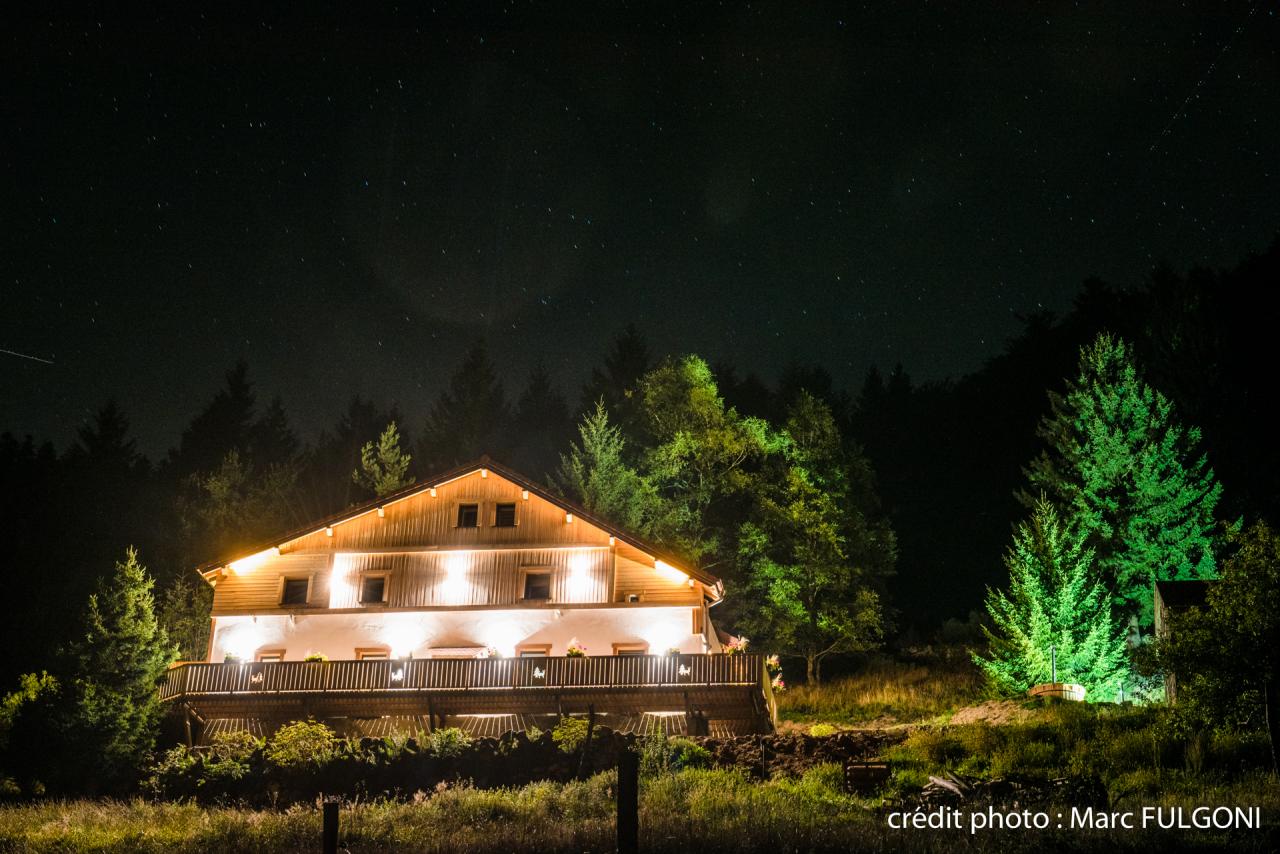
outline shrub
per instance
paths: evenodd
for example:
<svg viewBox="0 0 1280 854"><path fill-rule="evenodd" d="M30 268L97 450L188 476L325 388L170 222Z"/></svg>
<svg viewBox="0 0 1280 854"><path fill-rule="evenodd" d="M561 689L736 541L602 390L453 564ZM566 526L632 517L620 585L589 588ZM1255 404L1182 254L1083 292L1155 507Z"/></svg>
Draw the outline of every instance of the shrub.
<svg viewBox="0 0 1280 854"><path fill-rule="evenodd" d="M186 794L194 782L193 770L197 760L184 746L178 745L164 752L150 770L150 774L143 784L143 789L154 795L171 797L177 795Z"/></svg>
<svg viewBox="0 0 1280 854"><path fill-rule="evenodd" d="M326 654L314 652L308 654L304 657L304 661L309 662L323 662L328 661Z"/></svg>
<svg viewBox="0 0 1280 854"><path fill-rule="evenodd" d="M569 754L576 752L585 742L589 725L587 719L575 717L565 717L552 729L552 739L562 752Z"/></svg>
<svg viewBox="0 0 1280 854"><path fill-rule="evenodd" d="M263 742L245 730L235 730L215 734L210 741L208 753L210 757L216 761L246 761L259 749L263 746Z"/></svg>
<svg viewBox="0 0 1280 854"><path fill-rule="evenodd" d="M810 727L808 731L809 735L815 737L825 737L835 735L838 730L834 725L824 723L820 723Z"/></svg>
<svg viewBox="0 0 1280 854"><path fill-rule="evenodd" d="M322 723L310 720L294 722L283 727L273 735L266 745L265 756L271 764L284 768L298 767L308 765L321 766L328 763L334 756L337 746L337 740L334 732Z"/></svg>
<svg viewBox="0 0 1280 854"><path fill-rule="evenodd" d="M639 745L640 765L640 772L643 776L652 777L685 769L708 768L712 762L712 754L708 750L687 737L668 738L664 733L653 733L643 739Z"/></svg>
<svg viewBox="0 0 1280 854"><path fill-rule="evenodd" d="M427 750L429 754L437 758L454 758L463 754L470 746L472 742L471 736L462 729L455 727L434 730L427 738Z"/></svg>
<svg viewBox="0 0 1280 854"><path fill-rule="evenodd" d="M910 735L903 744L903 748L909 756L932 765L946 766L962 759L965 754L964 746L959 739L942 731L929 729L920 729Z"/></svg>

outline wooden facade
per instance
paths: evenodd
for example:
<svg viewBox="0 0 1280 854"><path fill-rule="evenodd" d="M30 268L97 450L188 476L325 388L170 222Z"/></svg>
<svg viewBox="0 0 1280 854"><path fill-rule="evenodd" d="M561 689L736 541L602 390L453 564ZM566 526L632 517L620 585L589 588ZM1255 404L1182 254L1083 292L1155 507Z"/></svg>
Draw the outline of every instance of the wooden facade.
<svg viewBox="0 0 1280 854"><path fill-rule="evenodd" d="M216 730L225 720L282 719L293 713L359 719L376 730L378 718L437 721L449 716L520 716L575 713L580 706L616 716L683 716L687 732L704 729L714 720L722 731L757 731L772 724L772 699L762 663L754 657L724 656L708 609L723 596L720 581L554 496L510 470L484 460L277 538L248 552L199 568L214 590L209 661L176 666L162 685L161 696ZM592 652L589 658L564 657L575 646Z"/></svg>

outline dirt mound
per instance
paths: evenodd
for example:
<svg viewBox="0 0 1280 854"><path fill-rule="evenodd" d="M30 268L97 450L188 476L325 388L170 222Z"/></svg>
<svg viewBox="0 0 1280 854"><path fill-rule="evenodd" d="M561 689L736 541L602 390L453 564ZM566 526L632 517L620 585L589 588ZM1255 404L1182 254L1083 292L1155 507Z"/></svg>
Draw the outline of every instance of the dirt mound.
<svg viewBox="0 0 1280 854"><path fill-rule="evenodd" d="M906 731L864 730L846 730L830 736L812 736L805 733L786 731L766 735L742 736L724 739L706 738L697 739L712 755L714 765L718 767L740 767L761 778L778 775L797 776L818 764L868 760L881 756L887 748L905 739Z"/></svg>
<svg viewBox="0 0 1280 854"><path fill-rule="evenodd" d="M1032 711L1023 707L1019 702L1012 700L991 700L958 710L950 719L949 724L959 725L985 722L992 725L1012 724L1024 721L1032 716Z"/></svg>

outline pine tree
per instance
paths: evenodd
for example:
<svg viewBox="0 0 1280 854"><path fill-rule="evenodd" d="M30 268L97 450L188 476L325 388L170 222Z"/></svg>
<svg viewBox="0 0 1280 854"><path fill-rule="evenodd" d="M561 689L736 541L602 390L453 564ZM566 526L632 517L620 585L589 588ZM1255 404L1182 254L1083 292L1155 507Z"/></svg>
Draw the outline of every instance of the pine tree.
<svg viewBox="0 0 1280 854"><path fill-rule="evenodd" d="M68 650L71 704L67 727L68 745L76 748L82 771L107 786L128 779L153 747L162 711L156 686L177 653L155 616L151 580L132 547L89 599L84 636Z"/></svg>
<svg viewBox="0 0 1280 854"><path fill-rule="evenodd" d="M619 428L611 424L603 400L597 402L593 413L587 416L579 426L581 444L572 444L569 453L562 455L556 481L560 492L587 509L630 531L646 534L656 515L659 501L655 491L626 461L624 455L625 441Z"/></svg>
<svg viewBox="0 0 1280 854"><path fill-rule="evenodd" d="M512 420L512 436L514 444L511 460L514 467L531 475L546 477L555 466L559 455L558 451L572 427L566 400L555 387L548 372L543 364L537 363L530 372L527 384L517 401Z"/></svg>
<svg viewBox="0 0 1280 854"><path fill-rule="evenodd" d="M1034 685L1051 681L1055 658L1057 681L1084 685L1089 701L1113 700L1129 667L1123 626L1112 619L1110 599L1096 568L1094 552L1084 544L1082 537L1060 518L1057 509L1043 497L1035 505L1030 520L1020 525L1005 559L1010 578L1008 591L988 589L987 604L991 625L983 628L989 642L989 658L975 653L972 658L999 691L1017 695Z"/></svg>
<svg viewBox="0 0 1280 854"><path fill-rule="evenodd" d="M500 458L506 449L509 414L502 382L496 375L483 343L478 343L469 351L462 364L450 379L448 388L441 393L431 408L416 454L426 471L433 472L472 461L485 454Z"/></svg>
<svg viewBox="0 0 1280 854"><path fill-rule="evenodd" d="M1080 351L1079 374L1063 394L1051 393L1051 414L1042 420L1037 433L1049 445L1026 471L1032 489L1068 512L1096 554L1099 567L1119 609L1144 629L1152 624L1152 587L1155 580L1209 578L1215 574L1212 540L1215 508L1222 490L1199 447L1200 431L1178 424L1170 401L1140 378L1128 345L1104 332ZM1025 492L1019 497L1030 507L1035 500Z"/></svg>
<svg viewBox="0 0 1280 854"><path fill-rule="evenodd" d="M396 423L392 420L381 434L376 447L373 442L367 442L361 450L360 467L352 472L353 482L371 491L378 497L397 491L413 482L408 471L412 457L401 450L400 439Z"/></svg>

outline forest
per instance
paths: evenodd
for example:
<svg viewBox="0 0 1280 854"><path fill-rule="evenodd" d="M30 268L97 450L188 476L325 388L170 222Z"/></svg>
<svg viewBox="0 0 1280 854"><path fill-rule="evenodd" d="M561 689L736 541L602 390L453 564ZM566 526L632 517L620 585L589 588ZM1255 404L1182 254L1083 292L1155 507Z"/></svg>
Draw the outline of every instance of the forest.
<svg viewBox="0 0 1280 854"><path fill-rule="evenodd" d="M870 653L959 638L971 642L990 686L1011 691L1034 677L1010 627L1051 594L1071 598L1097 635L1079 639L1080 675L1101 700L1123 692L1136 671L1122 655L1125 635L1150 633L1151 558L1166 564L1155 577L1214 577L1225 542L1276 518L1280 464L1268 410L1277 310L1264 296L1280 283L1279 243L1230 270L1156 271L1137 288L1087 281L1068 314L1029 314L1002 352L971 375L918 384L899 366L872 366L858 389L839 388L823 365L792 364L771 382L691 352L655 353L639 327L621 329L582 389L558 389L540 366L516 382L496 370L481 339L462 357L424 419L414 421L388 402L351 398L332 425L294 425L286 398L260 399L248 363L229 365L223 386L191 420L166 456L150 460L136 449L127 412L108 399L65 449L31 436L0 435L8 588L0 627L7 654L0 678L15 709L42 692L41 674L117 666L100 647L113 576L124 578L138 596L153 595L155 619L179 660L204 657L210 594L193 567L420 478L487 455L726 579L728 598L718 621L780 655L789 681L810 684L859 670ZM1111 449L1147 474L1112 476L1081 456L1094 422L1114 416L1138 437ZM1035 562L1055 565L1062 590L1036 594ZM1151 499L1156 493L1175 495L1176 518Z"/></svg>

